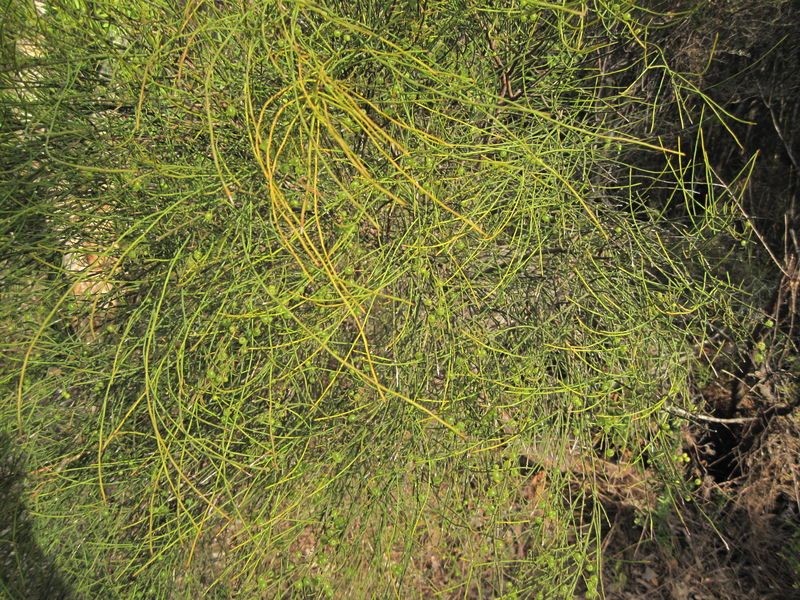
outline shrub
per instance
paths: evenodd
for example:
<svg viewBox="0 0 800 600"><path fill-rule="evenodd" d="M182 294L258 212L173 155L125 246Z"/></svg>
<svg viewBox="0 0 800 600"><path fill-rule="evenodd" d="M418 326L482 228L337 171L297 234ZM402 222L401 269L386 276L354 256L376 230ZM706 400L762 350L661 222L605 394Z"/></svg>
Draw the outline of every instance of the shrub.
<svg viewBox="0 0 800 600"><path fill-rule="evenodd" d="M644 514L656 509L653 498L680 496L679 442L663 409L668 402L689 409L686 373L696 365L694 348L718 327L732 323L735 288L708 257L724 257L738 231L733 201L700 176L710 164L701 140L657 139L641 127L660 110L722 112L665 62L649 36L687 15L659 15L623 2L312 2L308 1L188 2L56 1L8 5L3 44L2 132L7 178L2 183L4 365L6 435L18 438L28 474L24 495L38 542L80 597L145 594L149 597L390 597L440 593L449 597L571 597L578 588L597 595L603 488ZM657 83L664 90L651 105L645 92ZM644 173L641 157L659 166Z"/></svg>

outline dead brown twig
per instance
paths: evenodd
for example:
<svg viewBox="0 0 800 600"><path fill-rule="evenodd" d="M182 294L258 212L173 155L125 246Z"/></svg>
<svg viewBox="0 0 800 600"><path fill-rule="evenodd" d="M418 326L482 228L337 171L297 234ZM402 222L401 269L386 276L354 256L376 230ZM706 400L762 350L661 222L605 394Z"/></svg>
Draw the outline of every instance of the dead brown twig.
<svg viewBox="0 0 800 600"><path fill-rule="evenodd" d="M512 76L523 56L519 54L507 68L500 56L491 27L480 21L486 34L489 47L491 51L493 61L497 67L500 73L501 83L501 89L499 95L498 105L502 106L509 102L513 102L520 98L525 91L521 89L513 91Z"/></svg>

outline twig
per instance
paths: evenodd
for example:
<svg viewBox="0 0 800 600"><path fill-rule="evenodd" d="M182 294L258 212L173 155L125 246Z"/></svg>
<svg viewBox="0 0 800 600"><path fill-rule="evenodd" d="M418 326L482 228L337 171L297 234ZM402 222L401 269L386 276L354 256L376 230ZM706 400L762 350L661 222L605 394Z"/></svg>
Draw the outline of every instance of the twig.
<svg viewBox="0 0 800 600"><path fill-rule="evenodd" d="M723 418L713 417L713 416L702 414L694 414L677 407L669 405L665 405L665 410L671 414L690 420L697 421L702 421L720 424L741 424L753 422L760 417Z"/></svg>
<svg viewBox="0 0 800 600"><path fill-rule="evenodd" d="M800 403L800 396L793 402L771 406L760 412L759 415L751 417L727 418L720 418L702 414L694 414L680 408L665 403L664 409L671 414L690 420L707 422L721 424L743 424L750 423L771 416L785 416L791 413Z"/></svg>

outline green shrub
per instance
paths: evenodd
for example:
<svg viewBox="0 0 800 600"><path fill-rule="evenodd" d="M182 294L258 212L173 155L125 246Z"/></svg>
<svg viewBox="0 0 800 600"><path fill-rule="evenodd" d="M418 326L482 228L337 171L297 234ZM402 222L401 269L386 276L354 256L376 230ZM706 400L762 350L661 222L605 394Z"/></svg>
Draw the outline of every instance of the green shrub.
<svg viewBox="0 0 800 600"><path fill-rule="evenodd" d="M603 517L597 486L621 487L610 471L639 475L650 491L627 498L643 514L653 509L648 495L676 487L678 441L663 410L666 401L685 407L694 345L732 320L736 289L711 261L736 234L733 202L697 176L709 164L701 141L647 138L643 127L659 110L677 110L667 94L704 106L688 78L671 70L649 38L672 20L623 2L319 2L301 1L203 2L54 1L5 4L2 78L2 255L6 434L18 438L28 474L25 495L37 541L80 597L416 597L436 591L448 597L571 597L577 586L597 594L598 541ZM547 475L535 484L518 460L524 455ZM665 190L679 210L670 216L651 197ZM660 169L643 173L636 165L644 154ZM655 79L665 88L654 102L645 92Z"/></svg>

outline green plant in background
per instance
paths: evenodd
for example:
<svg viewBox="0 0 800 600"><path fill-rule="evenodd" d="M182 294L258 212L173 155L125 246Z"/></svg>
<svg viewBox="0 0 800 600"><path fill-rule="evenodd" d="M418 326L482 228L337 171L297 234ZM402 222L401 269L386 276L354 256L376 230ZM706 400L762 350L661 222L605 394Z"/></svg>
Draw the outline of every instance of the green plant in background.
<svg viewBox="0 0 800 600"><path fill-rule="evenodd" d="M798 556L800 556L800 536L796 530L793 534L790 545L786 552L782 557L791 566L795 581L800 573L800 561L798 561ZM793 583L793 587L796 588L800 587L797 583Z"/></svg>
<svg viewBox="0 0 800 600"><path fill-rule="evenodd" d="M412 597L571 597L578 587L598 596L600 509L598 485L627 490L625 500L644 512L655 510L650 492L675 485L674 433L660 426L664 402L683 405L694 345L714 326L731 325L736 289L704 258L734 231L733 199L708 193L701 211L688 181L709 164L700 136L691 150L677 140L643 139L629 133L661 109L638 101L635 82L655 70L676 94L710 104L662 60L647 35L667 20L627 2L312 2L302 1L204 2L6 2L3 34L2 147L5 175L2 183L4 434L17 438L28 474L25 495L37 541L80 597ZM646 195L664 187L689 216L669 222ZM638 54L612 83L601 62L618 47ZM658 173L636 173L626 155L650 153L662 164ZM535 486L520 457L542 469ZM25 579L23 564L9 586Z"/></svg>

